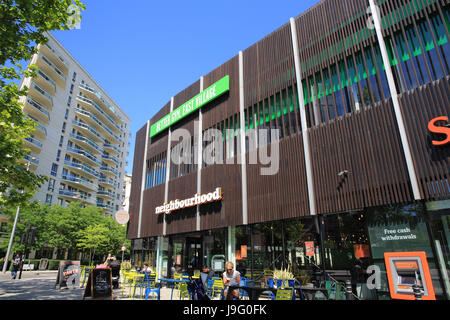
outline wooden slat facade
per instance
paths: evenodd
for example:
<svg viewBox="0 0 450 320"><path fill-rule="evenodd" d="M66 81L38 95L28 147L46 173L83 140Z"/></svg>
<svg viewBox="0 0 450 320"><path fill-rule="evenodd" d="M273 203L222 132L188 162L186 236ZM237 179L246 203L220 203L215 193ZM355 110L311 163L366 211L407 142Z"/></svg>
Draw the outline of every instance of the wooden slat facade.
<svg viewBox="0 0 450 320"><path fill-rule="evenodd" d="M277 129L282 136L279 142L280 160L278 174L271 176L260 175L261 164L246 164L248 224L310 215L303 144L303 134L309 138L316 209L318 214L326 214L389 204L414 201L390 92L387 86L375 30L368 28L368 0L325 0L295 18L308 128L301 128L291 29L290 24L286 24L243 51L245 128ZM449 116L450 89L447 62L440 52L435 61L444 71L445 77L407 90L401 86L407 79L406 71L399 66L393 68L401 108L423 200L447 199L450 195L448 179L450 173L449 148L438 148L431 146L431 136L427 129L428 122L436 116ZM234 164L220 164L203 167L201 171L201 192L206 193L222 187L223 201L200 206L200 231L242 224L242 170L234 155ZM419 23L430 23L437 14L444 22L449 9L449 0L378 0L384 24L383 36L393 42L395 59L400 63L398 45L399 33L406 39L412 29L417 33ZM204 77L204 89L226 75L230 75L230 91L202 108L203 130L239 126L239 57L237 55ZM164 204L164 183L144 191L142 235L146 237L162 235L162 216L153 215L155 207ZM136 213L139 208L145 127L137 133L130 204L131 216L127 238L134 239L137 233ZM172 213L167 220L167 235L196 231L196 208L191 208ZM197 190L197 168L193 172L169 181L169 200L191 198ZM146 161L167 153L167 130L150 140ZM200 81L196 82L175 96L174 109L185 102L200 91ZM194 121L199 120L197 111L171 128L184 128L194 135ZM170 102L151 119L152 124L170 112ZM408 75L418 82L419 74L416 65ZM430 78L433 71L429 64L422 66ZM259 150L249 147L246 160ZM408 45L404 48L412 58L413 49ZM442 28L449 39L447 21ZM424 53L426 46L418 39ZM434 43L437 48L439 39L434 38Z"/></svg>

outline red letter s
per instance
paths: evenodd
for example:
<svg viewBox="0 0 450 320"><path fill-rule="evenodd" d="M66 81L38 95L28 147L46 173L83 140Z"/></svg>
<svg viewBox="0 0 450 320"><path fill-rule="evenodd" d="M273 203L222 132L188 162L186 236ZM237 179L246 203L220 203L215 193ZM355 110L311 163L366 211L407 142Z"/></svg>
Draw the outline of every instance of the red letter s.
<svg viewBox="0 0 450 320"><path fill-rule="evenodd" d="M434 133L442 134L446 135L446 139L442 141L438 141L432 140L432 144L436 146L441 146L446 144L450 142L450 128L446 127L444 127L436 126L435 123L439 121L444 121L448 122L448 118L446 116L442 116L433 119L429 122L428 127L429 131L430 131Z"/></svg>

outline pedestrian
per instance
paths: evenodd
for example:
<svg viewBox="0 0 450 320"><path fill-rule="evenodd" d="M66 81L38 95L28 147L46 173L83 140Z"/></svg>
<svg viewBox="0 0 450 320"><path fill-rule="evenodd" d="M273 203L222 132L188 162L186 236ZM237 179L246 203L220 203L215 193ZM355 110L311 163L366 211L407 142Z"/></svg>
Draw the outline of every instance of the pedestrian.
<svg viewBox="0 0 450 320"><path fill-rule="evenodd" d="M12 261L11 275L12 279L16 279L17 273L20 268L21 258L19 253L16 253L16 255L14 259Z"/></svg>
<svg viewBox="0 0 450 320"><path fill-rule="evenodd" d="M225 265L226 269L224 273L223 274L223 281L225 289L224 291L224 295L226 298L226 300L239 300L239 290L237 289L233 289L230 293L229 291L229 287L232 286L239 286L240 280L240 274L238 271L234 271L234 265L231 261L227 261Z"/></svg>

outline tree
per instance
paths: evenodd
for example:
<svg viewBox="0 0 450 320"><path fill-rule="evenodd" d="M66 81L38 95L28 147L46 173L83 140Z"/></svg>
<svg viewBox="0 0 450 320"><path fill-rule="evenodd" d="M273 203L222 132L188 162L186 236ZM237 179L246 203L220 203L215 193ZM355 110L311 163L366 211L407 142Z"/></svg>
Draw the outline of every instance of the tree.
<svg viewBox="0 0 450 320"><path fill-rule="evenodd" d="M103 225L91 225L80 231L78 233L79 236L78 239L77 247L81 249L86 249L90 251L90 255L89 264L91 263L92 259L95 254L96 250L104 251L108 249L109 239L108 233L109 231L107 227Z"/></svg>
<svg viewBox="0 0 450 320"><path fill-rule="evenodd" d="M28 88L24 87L21 91L14 81L20 80L21 76L30 77L36 75L36 66L31 66L23 72L22 61L29 61L36 51L36 46L48 42L44 33L53 30L68 30L72 24L74 18L79 12L73 9L73 4L84 10L85 6L78 0L0 0L0 194L8 193L8 197L0 197L0 207L7 204L15 205L26 202L41 185L45 181L45 177L26 170L26 166L18 162L28 154L29 150L23 148L23 139L30 136L35 127L35 122L25 117L19 98L26 95ZM16 190L24 190L23 193Z"/></svg>

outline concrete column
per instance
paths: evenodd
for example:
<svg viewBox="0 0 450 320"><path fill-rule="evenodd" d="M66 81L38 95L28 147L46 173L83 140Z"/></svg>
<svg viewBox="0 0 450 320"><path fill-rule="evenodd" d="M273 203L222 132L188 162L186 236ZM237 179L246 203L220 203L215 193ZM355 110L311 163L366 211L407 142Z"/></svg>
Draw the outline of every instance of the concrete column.
<svg viewBox="0 0 450 320"><path fill-rule="evenodd" d="M197 168L197 193L201 195L201 178L202 158L203 147L202 140L202 130L203 126L202 121L202 111L200 107L199 112L198 131L197 154L197 163L198 161ZM197 205L196 230L200 232L200 207L201 206ZM204 91L203 90L204 84L204 80L203 75L200 79L200 92Z"/></svg>
<svg viewBox="0 0 450 320"><path fill-rule="evenodd" d="M243 52L239 50L239 93L240 115L240 151L241 173L242 177L241 179L242 201L242 211L243 225L248 225L248 218L247 195L247 187L246 164L246 158L245 129L244 96L244 91L243 58Z"/></svg>
<svg viewBox="0 0 450 320"><path fill-rule="evenodd" d="M166 172L165 187L164 202L166 203L168 202L169 180L170 176L171 152L171 132L172 130L169 126L168 133L168 143L166 159ZM165 215L166 215L164 212L163 227L163 233L164 237L166 235L166 231L167 225L166 226ZM174 111L173 110L174 104L174 97L172 97L171 100L170 108L170 112Z"/></svg>
<svg viewBox="0 0 450 320"><path fill-rule="evenodd" d="M396 119L400 135L402 145L406 161L408 172L410 178L413 194L415 200L420 200L421 198L418 180L416 174L413 161L412 154L408 140L404 121L399 102L397 89L395 85L393 74L391 69L385 42L383 36L381 24L381 18L376 6L374 0L369 0L372 15L380 49L385 67L388 83L391 95Z"/></svg>
<svg viewBox="0 0 450 320"><path fill-rule="evenodd" d="M305 163L307 183L308 195L310 210L310 215L316 215L316 207L315 200L314 183L313 178L311 157L310 152L310 148L309 135L307 129L306 113L305 108L303 92L302 80L302 76L300 66L300 61L298 45L296 25L294 18L290 18L290 21L293 47L297 85L299 104L300 115L302 131L303 145L305 159Z"/></svg>

